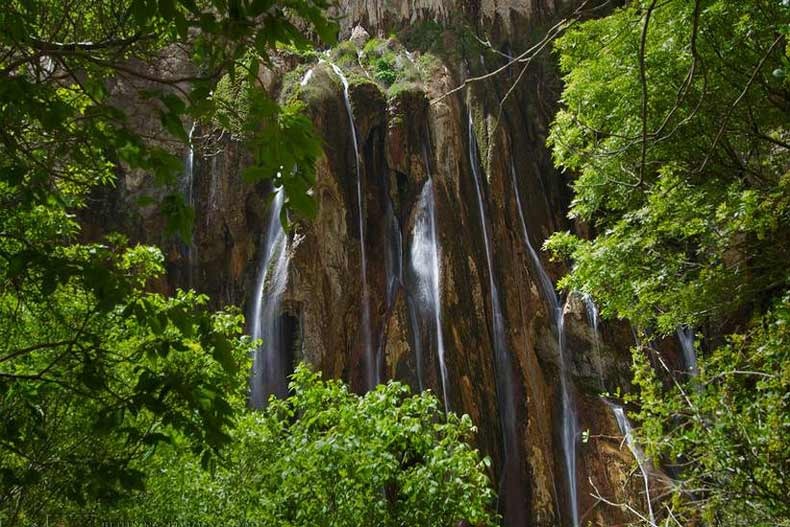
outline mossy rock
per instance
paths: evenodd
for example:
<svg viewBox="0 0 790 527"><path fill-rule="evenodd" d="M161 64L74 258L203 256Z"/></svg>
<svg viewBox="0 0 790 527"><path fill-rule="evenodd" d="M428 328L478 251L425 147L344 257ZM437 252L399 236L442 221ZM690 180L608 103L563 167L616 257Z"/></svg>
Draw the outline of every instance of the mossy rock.
<svg viewBox="0 0 790 527"><path fill-rule="evenodd" d="M422 83L410 81L399 81L389 87L386 94L389 101L397 98L403 94L418 93L424 94L424 89Z"/></svg>
<svg viewBox="0 0 790 527"><path fill-rule="evenodd" d="M405 86L392 96L388 93L388 104L389 124L390 128L402 126L406 128L409 137L421 137L421 130L427 121L427 115L429 111L429 100L422 86L420 85Z"/></svg>
<svg viewBox="0 0 790 527"><path fill-rule="evenodd" d="M386 100L384 94L378 84L364 77L357 76L349 80L349 86L350 96L355 115L369 115L381 113L386 106Z"/></svg>
<svg viewBox="0 0 790 527"><path fill-rule="evenodd" d="M350 41L342 41L332 48L329 54L331 61L341 67L356 66L358 63L358 49L354 43Z"/></svg>
<svg viewBox="0 0 790 527"><path fill-rule="evenodd" d="M308 71L310 71L315 66L314 62L310 64L307 63L299 65L295 68L289 71L283 76L282 85L279 98L280 103L287 103L299 98L302 89L301 82Z"/></svg>
<svg viewBox="0 0 790 527"><path fill-rule="evenodd" d="M313 72L309 80L305 85L301 85L301 79L297 82L298 90L298 97L310 107L321 106L326 100L336 98L339 91L343 89L340 81L332 70L330 66L326 64L316 64L312 70Z"/></svg>

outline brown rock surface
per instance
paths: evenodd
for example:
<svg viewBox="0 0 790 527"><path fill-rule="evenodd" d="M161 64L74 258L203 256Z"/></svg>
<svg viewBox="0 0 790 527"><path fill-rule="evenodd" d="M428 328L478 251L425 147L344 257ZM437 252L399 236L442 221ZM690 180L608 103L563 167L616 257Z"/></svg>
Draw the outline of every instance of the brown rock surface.
<svg viewBox="0 0 790 527"><path fill-rule="evenodd" d="M513 162L532 244L537 249L552 231L574 228L565 217L569 192L566 179L553 168L545 141L560 89L552 62L542 58L512 94L500 119L499 101L513 80L510 72L447 98L436 99L461 81L454 73L469 65L445 63L423 87L402 91L390 98L373 82L352 82L351 97L359 138L372 343L382 378L394 378L442 393L436 345L409 311L408 270L416 202L428 177L433 178L440 254L442 325L449 383L446 387L451 409L469 414L478 427L478 447L493 458L496 478L504 457L498 408L488 271L468 150L466 105L471 107L482 151L485 203L491 225L494 270L505 320L507 351L515 380L513 391L525 502L518 505L533 526L569 525L566 482L560 441L561 419L558 341L554 321L525 247L509 168ZM362 287L354 154L341 86L327 64L317 64L303 95L311 117L324 142L325 156L319 161L313 194L319 206L316 219L292 225L288 286L283 299L283 315L295 321L294 356L309 361L330 376L346 379L358 391L365 387L363 338L360 331ZM138 237L167 247L170 287L193 287L211 295L213 303L250 306L265 223L266 185L249 186L241 181L240 170L249 160L242 146L229 137L214 138L215 156L197 150L194 175L197 218L190 266L183 246L161 236L161 219L151 210L135 210L132 199L141 184L138 175L129 173L112 199L143 220L142 228L132 228L128 220L113 223ZM571 297L565 308L566 340L580 431L589 431L590 441L578 444L579 507L583 520L608 526L624 521L621 511L595 502L591 480L602 495L640 505L641 480L632 476L633 458L619 443L617 425L599 392L628 386L630 332L622 325L602 325L597 346L580 298ZM530 0L485 0L474 7L440 0L422 0L424 4L347 0L349 29L359 22L372 34L418 19L445 19L452 10L472 10L507 34L516 21L551 18L562 2ZM563 268L541 256L549 274L556 280ZM391 288L393 269L404 269ZM416 354L415 342L421 343L422 361Z"/></svg>

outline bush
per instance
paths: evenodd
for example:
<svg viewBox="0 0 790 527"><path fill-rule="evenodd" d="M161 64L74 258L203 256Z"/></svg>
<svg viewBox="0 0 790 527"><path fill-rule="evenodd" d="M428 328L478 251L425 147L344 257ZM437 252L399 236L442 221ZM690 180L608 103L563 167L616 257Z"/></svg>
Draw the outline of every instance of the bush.
<svg viewBox="0 0 790 527"><path fill-rule="evenodd" d="M428 393L410 395L408 387L392 381L361 397L352 393L340 381L324 381L304 365L296 369L291 385L293 395L285 400L272 399L264 412L247 412L237 423L228 455L211 477L204 472L195 456L174 446L162 452L151 466L154 471L148 491L103 516L120 520L155 521L200 521L218 525L247 520L270 526L395 526L410 525L446 527L464 520L479 526L495 525L494 495L485 472L490 462L468 444L475 430L468 416L444 415L435 397Z"/></svg>

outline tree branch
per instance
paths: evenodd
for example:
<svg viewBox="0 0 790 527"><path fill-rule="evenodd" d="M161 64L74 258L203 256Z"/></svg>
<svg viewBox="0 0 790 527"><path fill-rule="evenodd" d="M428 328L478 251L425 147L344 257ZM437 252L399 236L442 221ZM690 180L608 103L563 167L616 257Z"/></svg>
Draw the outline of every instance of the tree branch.
<svg viewBox="0 0 790 527"><path fill-rule="evenodd" d="M754 82L763 66L773 51L783 39L783 35L779 35L774 41L767 51L763 56L754 69L747 83L737 98L733 101L724 117L714 140L701 165L696 172L699 173L703 171L709 161L719 142L724 134L727 124L737 106L743 99Z"/></svg>
<svg viewBox="0 0 790 527"><path fill-rule="evenodd" d="M648 132L647 127L648 99L648 91L646 77L645 50L650 20L657 1L658 0L652 0L646 12L640 40L639 61L639 65L640 81L642 93L641 110L642 134L640 164L639 187L644 183Z"/></svg>

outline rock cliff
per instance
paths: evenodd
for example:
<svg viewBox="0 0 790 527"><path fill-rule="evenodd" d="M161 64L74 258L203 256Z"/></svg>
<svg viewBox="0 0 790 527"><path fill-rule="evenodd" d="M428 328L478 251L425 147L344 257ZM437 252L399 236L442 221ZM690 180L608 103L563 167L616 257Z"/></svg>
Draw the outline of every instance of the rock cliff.
<svg viewBox="0 0 790 527"><path fill-rule="evenodd" d="M574 294L558 303L545 277L555 281L564 270L539 250L548 235L557 230L586 229L567 220L568 176L554 169L545 141L561 88L550 54L540 54L522 74L522 63L515 63L498 74L447 95L467 79L493 71L543 36L542 30L559 18L572 2L529 0L462 2L439 0L343 0L338 8L345 42L321 56L285 58L265 73L274 94L302 99L325 144L313 193L319 207L315 221L293 223L287 235L287 283L278 308L286 356L309 361L330 376L346 379L359 392L368 388L370 369L378 380L397 379L445 398L451 410L468 413L477 425L479 447L494 460L491 477L498 483L506 525L616 525L624 522L623 512L594 498L594 494L644 507L644 486L613 413L599 393L628 387L630 333L626 326L603 324L595 331L582 298ZM196 126L194 153L181 152L191 163L189 194L196 209L195 237L190 247L164 237L154 211L135 207L136 175L125 173L119 188L103 199L115 224L141 239L167 247L168 287L192 287L209 294L217 305L236 304L251 313L261 261L272 188L243 184L240 174L249 156L232 137ZM344 88L333 63L346 75L353 125L344 100ZM435 256L435 274L425 262ZM561 323L554 308L562 305Z"/></svg>

